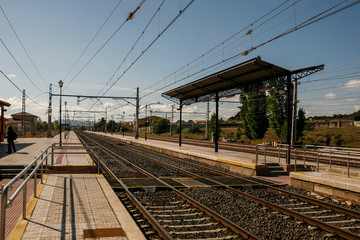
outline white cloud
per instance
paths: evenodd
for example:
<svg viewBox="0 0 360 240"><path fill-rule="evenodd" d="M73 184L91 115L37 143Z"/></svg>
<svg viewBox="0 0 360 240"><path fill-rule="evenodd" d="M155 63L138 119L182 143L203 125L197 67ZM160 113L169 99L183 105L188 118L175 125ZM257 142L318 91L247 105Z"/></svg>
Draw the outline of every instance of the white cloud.
<svg viewBox="0 0 360 240"><path fill-rule="evenodd" d="M325 100L326 99L336 99L337 97L338 96L334 93L331 92L324 95Z"/></svg>
<svg viewBox="0 0 360 240"><path fill-rule="evenodd" d="M9 78L14 78L18 77L14 74L10 74L6 76Z"/></svg>
<svg viewBox="0 0 360 240"><path fill-rule="evenodd" d="M349 82L344 84L343 86L342 84L342 87L347 88L360 88L360 80L350 80Z"/></svg>
<svg viewBox="0 0 360 240"><path fill-rule="evenodd" d="M355 103L359 100L350 98L346 100L348 101L346 102L351 103Z"/></svg>
<svg viewBox="0 0 360 240"><path fill-rule="evenodd" d="M354 107L355 111L359 111L360 109L360 105L355 105Z"/></svg>

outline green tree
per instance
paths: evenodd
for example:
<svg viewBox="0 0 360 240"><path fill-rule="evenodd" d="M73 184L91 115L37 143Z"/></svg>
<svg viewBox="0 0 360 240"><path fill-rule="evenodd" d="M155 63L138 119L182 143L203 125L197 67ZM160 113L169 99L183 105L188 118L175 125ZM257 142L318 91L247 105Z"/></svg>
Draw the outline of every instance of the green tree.
<svg viewBox="0 0 360 240"><path fill-rule="evenodd" d="M242 129L241 131L240 123L237 127L236 135L238 140L239 140L242 134Z"/></svg>
<svg viewBox="0 0 360 240"><path fill-rule="evenodd" d="M301 141L304 134L303 132L304 132L306 124L306 119L305 115L306 113L304 109L302 108L300 108L297 115L296 126L296 134L297 140L301 138Z"/></svg>
<svg viewBox="0 0 360 240"><path fill-rule="evenodd" d="M260 92L259 89L265 87L261 84L257 83L258 84L253 84L248 86L244 88L242 93L240 95L240 104L241 102L240 111L240 117L243 122L244 134L250 139L255 139L262 138L265 134L267 130L269 124L266 115L266 97L264 92Z"/></svg>
<svg viewBox="0 0 360 240"><path fill-rule="evenodd" d="M159 119L154 121L153 122L153 132L156 134L160 134L166 132L167 130L168 123L166 119Z"/></svg>
<svg viewBox="0 0 360 240"><path fill-rule="evenodd" d="M282 134L284 122L286 119L286 110L285 106L286 102L284 96L279 94L279 91L275 88L273 88L269 93L266 103L267 103L266 109L266 113L269 124L270 127L273 128L277 136L280 137Z"/></svg>
<svg viewBox="0 0 360 240"><path fill-rule="evenodd" d="M201 133L202 131L201 132L200 128L198 124L193 124L189 130L189 133Z"/></svg>
<svg viewBox="0 0 360 240"><path fill-rule="evenodd" d="M212 115L209 122L209 137L211 140L211 134L214 133L215 135L216 129L216 115L215 113L213 114ZM220 125L219 127L218 125L219 129L219 135L222 131ZM219 122L220 124L220 121Z"/></svg>

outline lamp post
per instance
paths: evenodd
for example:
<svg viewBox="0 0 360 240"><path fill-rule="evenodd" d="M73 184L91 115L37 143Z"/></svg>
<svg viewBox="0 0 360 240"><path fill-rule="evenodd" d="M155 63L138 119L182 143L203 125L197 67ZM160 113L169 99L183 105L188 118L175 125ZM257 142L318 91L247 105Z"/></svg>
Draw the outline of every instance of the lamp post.
<svg viewBox="0 0 360 240"><path fill-rule="evenodd" d="M65 127L65 128L64 131L65 129L64 134L64 139L66 139L66 113L67 109L66 111L67 101L64 102L65 108L64 121L65 125L64 123Z"/></svg>
<svg viewBox="0 0 360 240"><path fill-rule="evenodd" d="M147 108L151 105L156 104L160 105L161 103L159 102L157 102L155 103L146 104L145 107L145 140L147 140ZM150 129L151 131L151 128Z"/></svg>
<svg viewBox="0 0 360 240"><path fill-rule="evenodd" d="M123 111L122 120L122 128L121 126L123 135L124 138L124 132L125 130L124 125L125 115L125 111Z"/></svg>
<svg viewBox="0 0 360 240"><path fill-rule="evenodd" d="M62 107L61 109L62 103L62 97L61 99L62 93L63 82L61 79L58 83L60 88L60 114L59 125L60 123L59 127L59 131L60 139L59 143L61 147L62 145L62 141L61 132L62 128L61 124L62 125L61 119L62 111L61 113Z"/></svg>

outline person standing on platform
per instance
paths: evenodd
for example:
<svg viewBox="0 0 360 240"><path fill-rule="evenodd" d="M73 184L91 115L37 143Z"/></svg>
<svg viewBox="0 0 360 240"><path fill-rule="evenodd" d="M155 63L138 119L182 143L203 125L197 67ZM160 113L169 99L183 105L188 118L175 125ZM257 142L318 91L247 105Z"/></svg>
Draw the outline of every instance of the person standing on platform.
<svg viewBox="0 0 360 240"><path fill-rule="evenodd" d="M9 125L7 135L6 137L8 142L8 152L5 152L9 154L12 153L12 149L13 149L15 153L16 152L14 140L18 139L17 138L17 135L13 129L11 125L10 127Z"/></svg>

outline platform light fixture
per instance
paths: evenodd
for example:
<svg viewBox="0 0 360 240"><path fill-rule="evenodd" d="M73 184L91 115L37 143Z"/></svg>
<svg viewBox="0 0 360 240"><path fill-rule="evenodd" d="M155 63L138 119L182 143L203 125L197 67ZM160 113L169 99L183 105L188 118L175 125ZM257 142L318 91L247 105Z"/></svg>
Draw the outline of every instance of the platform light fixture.
<svg viewBox="0 0 360 240"><path fill-rule="evenodd" d="M61 137L62 123L61 119L62 111L62 107L61 109L62 103L62 92L63 82L61 79L58 83L60 88L60 112L59 125L60 123L59 128L59 132L60 140L59 142L61 148L62 145L62 135Z"/></svg>

